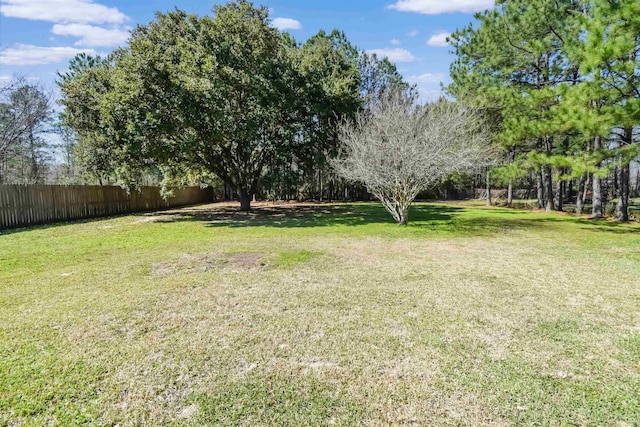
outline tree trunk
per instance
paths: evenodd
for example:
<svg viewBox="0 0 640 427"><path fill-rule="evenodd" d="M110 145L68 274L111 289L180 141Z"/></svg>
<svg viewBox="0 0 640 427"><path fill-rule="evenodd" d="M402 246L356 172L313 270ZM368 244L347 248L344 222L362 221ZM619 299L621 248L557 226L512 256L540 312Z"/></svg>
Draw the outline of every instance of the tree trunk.
<svg viewBox="0 0 640 427"><path fill-rule="evenodd" d="M559 179L557 183L557 195L556 210L558 211L562 211L563 209L564 186L564 181L563 181Z"/></svg>
<svg viewBox="0 0 640 427"><path fill-rule="evenodd" d="M584 208L584 204L586 193L585 188L586 190L587 176L586 174L581 176L579 181L576 204L576 214L582 214Z"/></svg>
<svg viewBox="0 0 640 427"><path fill-rule="evenodd" d="M592 211L591 218L601 218L603 215L603 209L602 180L594 173L592 186L593 190L592 203ZM594 137L594 143L593 147L594 151L595 151L601 148L601 136ZM598 163L597 167L601 166Z"/></svg>
<svg viewBox="0 0 640 427"><path fill-rule="evenodd" d="M510 178L508 185L508 191L507 202L507 206L511 207L513 200L513 182Z"/></svg>
<svg viewBox="0 0 640 427"><path fill-rule="evenodd" d="M536 173L536 177L537 199L538 208L542 209L544 208L544 204L543 197L544 189L542 171L540 168Z"/></svg>
<svg viewBox="0 0 640 427"><path fill-rule="evenodd" d="M398 222L399 225L407 225L409 217L408 210L408 208L401 208L399 214L399 218L400 218Z"/></svg>
<svg viewBox="0 0 640 427"><path fill-rule="evenodd" d="M616 210L616 216L618 221L625 222L629 220L629 206L630 184L630 168L629 163L620 167L619 174L619 198Z"/></svg>
<svg viewBox="0 0 640 427"><path fill-rule="evenodd" d="M545 211L549 212L553 210L554 206L554 197L553 190L552 173L550 165L543 165L543 173L545 200Z"/></svg>
<svg viewBox="0 0 640 427"><path fill-rule="evenodd" d="M240 211L244 212L248 212L251 208L252 192L242 186L237 189L238 196L240 203Z"/></svg>
<svg viewBox="0 0 640 427"><path fill-rule="evenodd" d="M486 174L486 179L485 177L486 183L486 205L491 207L492 203L491 195L490 176L490 171L487 167Z"/></svg>
<svg viewBox="0 0 640 427"><path fill-rule="evenodd" d="M408 223L409 215L409 210L410 202L402 201L403 198L398 196L393 198L388 197L384 194L380 193L376 193L375 195L382 203L385 208L392 216L396 222L400 225L405 225Z"/></svg>
<svg viewBox="0 0 640 427"><path fill-rule="evenodd" d="M553 190L552 173L552 169L550 165L543 165L543 169L545 194L545 211L549 212L554 209L554 197ZM551 154L553 146L552 137L544 137L544 144L545 152L549 155Z"/></svg>
<svg viewBox="0 0 640 427"><path fill-rule="evenodd" d="M233 200L233 186L227 182L225 180L224 187L224 199L225 201L229 201Z"/></svg>
<svg viewBox="0 0 640 427"><path fill-rule="evenodd" d="M629 208L630 186L630 165L627 161L623 159L623 163L619 170L619 189L618 194L619 198L616 210L616 216L618 221L625 222L629 220ZM629 127L623 129L621 145L627 145L632 143L633 135L633 128Z"/></svg>
<svg viewBox="0 0 640 427"><path fill-rule="evenodd" d="M335 188L334 179L332 178L329 183L328 197L329 201L333 201L334 199L334 192Z"/></svg>
<svg viewBox="0 0 640 427"><path fill-rule="evenodd" d="M592 190L593 188L592 205L592 211L591 218L601 218L603 215L603 210L602 187L602 179L594 175L593 177Z"/></svg>

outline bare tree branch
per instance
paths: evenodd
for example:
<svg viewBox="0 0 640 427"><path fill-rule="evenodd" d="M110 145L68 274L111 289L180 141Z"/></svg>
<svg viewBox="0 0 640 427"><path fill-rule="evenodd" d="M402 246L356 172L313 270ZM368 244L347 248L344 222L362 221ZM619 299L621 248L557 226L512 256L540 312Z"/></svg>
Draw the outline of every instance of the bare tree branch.
<svg viewBox="0 0 640 427"><path fill-rule="evenodd" d="M489 143L490 137L477 114L452 102L444 101L428 105L416 105L413 99L402 93L395 92L386 95L372 110L361 112L353 122L344 122L340 127L340 138L343 153L331 163L337 173L346 179L363 183L371 193L376 196L399 224L406 224L408 219L408 209L418 193L427 189L453 172L467 172L489 164L493 158Z"/></svg>

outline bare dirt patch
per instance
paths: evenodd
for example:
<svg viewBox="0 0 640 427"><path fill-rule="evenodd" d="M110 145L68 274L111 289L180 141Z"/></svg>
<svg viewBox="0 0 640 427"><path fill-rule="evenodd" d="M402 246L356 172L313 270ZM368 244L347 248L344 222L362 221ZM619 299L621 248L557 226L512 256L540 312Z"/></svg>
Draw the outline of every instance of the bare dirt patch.
<svg viewBox="0 0 640 427"><path fill-rule="evenodd" d="M138 218L131 222L132 225L142 224L152 222L171 222L177 217L173 214L162 214L164 215L143 216Z"/></svg>
<svg viewBox="0 0 640 427"><path fill-rule="evenodd" d="M266 268L265 254L256 252L240 252L236 253L208 254L185 254L180 258L175 260L158 262L152 265L150 275L162 276L180 274L201 273L212 271L238 272L257 271Z"/></svg>

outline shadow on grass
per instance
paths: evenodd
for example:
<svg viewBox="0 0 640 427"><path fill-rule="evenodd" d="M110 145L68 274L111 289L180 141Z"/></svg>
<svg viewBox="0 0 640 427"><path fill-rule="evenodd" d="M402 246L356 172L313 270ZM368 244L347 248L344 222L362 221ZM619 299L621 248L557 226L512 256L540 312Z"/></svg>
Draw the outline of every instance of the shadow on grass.
<svg viewBox="0 0 640 427"><path fill-rule="evenodd" d="M241 212L234 206L213 206L209 209L186 209L173 212L161 213L157 216L167 215L166 221L193 221L206 222L209 227L267 227L290 228L344 226L359 226L369 224L394 224L393 220L381 205L373 203L352 203L354 204L308 205L279 205L267 206L263 205L252 207L251 212ZM417 223L447 221L452 219L457 212L464 211L464 208L444 205L436 206L414 206L411 210L411 226Z"/></svg>
<svg viewBox="0 0 640 427"><path fill-rule="evenodd" d="M380 224L396 225L388 212L379 203L353 203L353 204L256 206L249 212L241 212L234 206L213 206L209 208L184 209L179 211L154 214L161 217L160 221L172 222L179 221L195 221L204 223L209 227L231 228L254 227L297 228L317 228L339 226L359 226ZM446 234L473 235L486 235L533 228L543 229L553 224L572 223L590 231L621 233L640 233L640 228L603 220L592 220L566 215L551 216L504 208L485 209L474 207L457 206L443 203L431 203L413 205L410 212L410 221L407 227L398 227L398 230L407 230L407 232L440 232Z"/></svg>
<svg viewBox="0 0 640 427"><path fill-rule="evenodd" d="M580 229L595 232L605 232L619 234L640 234L640 227L634 227L629 223L625 223L617 222L605 219L592 219L592 220L580 218L575 220L576 224L584 225Z"/></svg>
<svg viewBox="0 0 640 427"><path fill-rule="evenodd" d="M65 226L89 223L97 221L112 219L133 214L129 213L128 214L116 215L102 216L91 218L75 219L66 221L62 221L40 224L21 226L4 229L0 229L0 236L16 234L28 231L43 230Z"/></svg>
<svg viewBox="0 0 640 427"><path fill-rule="evenodd" d="M163 222L167 223L189 221L204 223L207 227L226 228L256 227L295 228L317 228L338 226L395 225L394 221L381 204L364 202L344 204L294 204L272 205L260 204L252 207L251 212L240 212L235 205L215 205L200 206L141 214L140 217L154 217L153 222ZM432 202L427 204L421 203L413 205L410 212L410 221L408 227L398 227L397 230L405 230L409 233L420 232L451 234L472 236L497 234L515 230L534 229L542 230L559 223L578 225L581 230L622 234L640 234L640 228L633 225L606 220L592 220L570 215L547 215L529 211L507 208L485 208L454 203ZM0 231L0 236L26 231L95 221L106 218L96 218L63 223L57 223L5 230Z"/></svg>

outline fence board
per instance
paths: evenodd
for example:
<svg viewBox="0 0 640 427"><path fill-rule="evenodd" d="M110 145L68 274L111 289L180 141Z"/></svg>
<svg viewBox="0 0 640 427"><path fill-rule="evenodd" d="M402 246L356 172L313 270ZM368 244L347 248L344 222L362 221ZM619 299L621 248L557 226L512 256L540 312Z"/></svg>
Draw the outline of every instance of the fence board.
<svg viewBox="0 0 640 427"><path fill-rule="evenodd" d="M143 187L140 191L129 194L122 188L113 186L37 186L15 185L0 185L0 229L105 216L177 207L209 202L213 199L212 188L186 187L175 191L175 196L165 201L161 196L159 187Z"/></svg>

